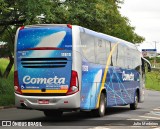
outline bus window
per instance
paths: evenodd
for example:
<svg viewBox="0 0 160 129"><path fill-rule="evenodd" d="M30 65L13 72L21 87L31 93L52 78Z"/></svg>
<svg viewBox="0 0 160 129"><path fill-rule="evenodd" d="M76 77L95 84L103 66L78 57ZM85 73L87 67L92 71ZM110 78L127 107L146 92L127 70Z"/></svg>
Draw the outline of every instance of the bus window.
<svg viewBox="0 0 160 129"><path fill-rule="evenodd" d="M109 55L111 50L110 46L110 42L106 40L105 42L106 46L106 57L108 61L108 57Z"/></svg>
<svg viewBox="0 0 160 129"><path fill-rule="evenodd" d="M94 63L95 61L95 49L94 45L95 47L94 42L94 37L90 35L83 33L81 33L81 44L85 46L86 47L82 47L83 55L88 61Z"/></svg>
<svg viewBox="0 0 160 129"><path fill-rule="evenodd" d="M96 52L96 63L101 64L106 64L106 57L107 59L106 52L106 45L104 40L100 39L96 39L95 42L95 46L96 50L95 48Z"/></svg>
<svg viewBox="0 0 160 129"><path fill-rule="evenodd" d="M138 52L137 54L135 51L135 57L134 55L135 60L135 64L134 68L138 67L136 66L141 66L142 65L141 58Z"/></svg>
<svg viewBox="0 0 160 129"><path fill-rule="evenodd" d="M126 64L126 58L125 54L126 50L124 46L120 44L118 46L118 52L117 65L119 67L123 67L121 68L127 67Z"/></svg>
<svg viewBox="0 0 160 129"><path fill-rule="evenodd" d="M128 69L132 69L133 67L133 58L132 58L128 56L126 59L126 68Z"/></svg>
<svg viewBox="0 0 160 129"><path fill-rule="evenodd" d="M117 62L118 56L117 58L118 54L117 56L118 52L117 54L118 50L118 48L116 47L113 52L112 56L112 60L113 66L117 66ZM116 44L112 43L111 42L112 45L111 45L113 49L113 46Z"/></svg>

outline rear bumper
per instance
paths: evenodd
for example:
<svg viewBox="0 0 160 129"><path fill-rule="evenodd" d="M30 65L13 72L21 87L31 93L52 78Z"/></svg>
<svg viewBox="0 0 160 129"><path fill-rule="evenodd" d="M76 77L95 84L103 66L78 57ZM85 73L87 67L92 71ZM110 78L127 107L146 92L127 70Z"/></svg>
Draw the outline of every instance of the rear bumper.
<svg viewBox="0 0 160 129"><path fill-rule="evenodd" d="M55 97L49 96L28 96L20 95L15 93L15 104L17 108L34 109L40 110L44 110L49 109L49 110L56 109L64 109L62 110L75 109L80 108L80 93L78 92L72 95L64 96L53 96ZM41 99L42 100L49 100L49 104L39 104L38 101L39 100Z"/></svg>

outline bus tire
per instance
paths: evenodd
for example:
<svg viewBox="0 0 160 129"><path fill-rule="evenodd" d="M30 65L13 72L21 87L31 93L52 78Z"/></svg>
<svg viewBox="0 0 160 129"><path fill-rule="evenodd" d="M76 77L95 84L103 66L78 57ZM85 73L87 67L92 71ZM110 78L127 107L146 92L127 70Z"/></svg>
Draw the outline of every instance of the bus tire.
<svg viewBox="0 0 160 129"><path fill-rule="evenodd" d="M54 117L52 118L57 117L61 117L63 114L63 112L58 110L46 110L44 111L43 111L45 116L48 117Z"/></svg>
<svg viewBox="0 0 160 129"><path fill-rule="evenodd" d="M106 97L104 93L101 93L100 98L99 104L99 108L95 110L94 109L94 114L99 117L103 117L105 115L106 103Z"/></svg>
<svg viewBox="0 0 160 129"><path fill-rule="evenodd" d="M134 103L130 104L130 109L132 110L136 110L138 106L138 95L136 91L134 98Z"/></svg>

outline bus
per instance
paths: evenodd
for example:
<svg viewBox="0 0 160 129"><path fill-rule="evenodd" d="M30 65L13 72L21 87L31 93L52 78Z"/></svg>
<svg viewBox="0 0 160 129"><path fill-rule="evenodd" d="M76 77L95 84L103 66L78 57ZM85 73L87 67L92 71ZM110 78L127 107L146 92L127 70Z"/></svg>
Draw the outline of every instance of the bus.
<svg viewBox="0 0 160 129"><path fill-rule="evenodd" d="M93 111L96 115L100 117L104 116L106 107L109 107L123 105L130 105L130 110L135 110L139 102L144 102L145 74L144 62L147 62L143 57L141 53L134 44L128 42L102 33L96 32L80 26L67 24L39 24L37 25L29 25L20 27L17 31L15 38L14 60L15 64L14 78L15 104L17 108L24 109L33 109L43 111L46 117L50 117L61 116L66 111ZM148 68L150 68L150 63L148 62Z"/></svg>

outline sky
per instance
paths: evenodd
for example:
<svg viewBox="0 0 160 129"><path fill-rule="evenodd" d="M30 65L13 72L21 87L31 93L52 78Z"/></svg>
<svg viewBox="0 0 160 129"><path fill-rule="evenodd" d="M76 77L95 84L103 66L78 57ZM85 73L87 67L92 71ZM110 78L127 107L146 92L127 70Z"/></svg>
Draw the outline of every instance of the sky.
<svg viewBox="0 0 160 129"><path fill-rule="evenodd" d="M151 48L151 49L155 48L155 40L156 42L157 51L160 53L160 0L124 0L124 4L121 5L121 7L120 11L122 15L128 17L128 18L130 21L131 25L135 27L135 32L139 35L145 37L145 41L140 46L141 49L147 49Z"/></svg>

